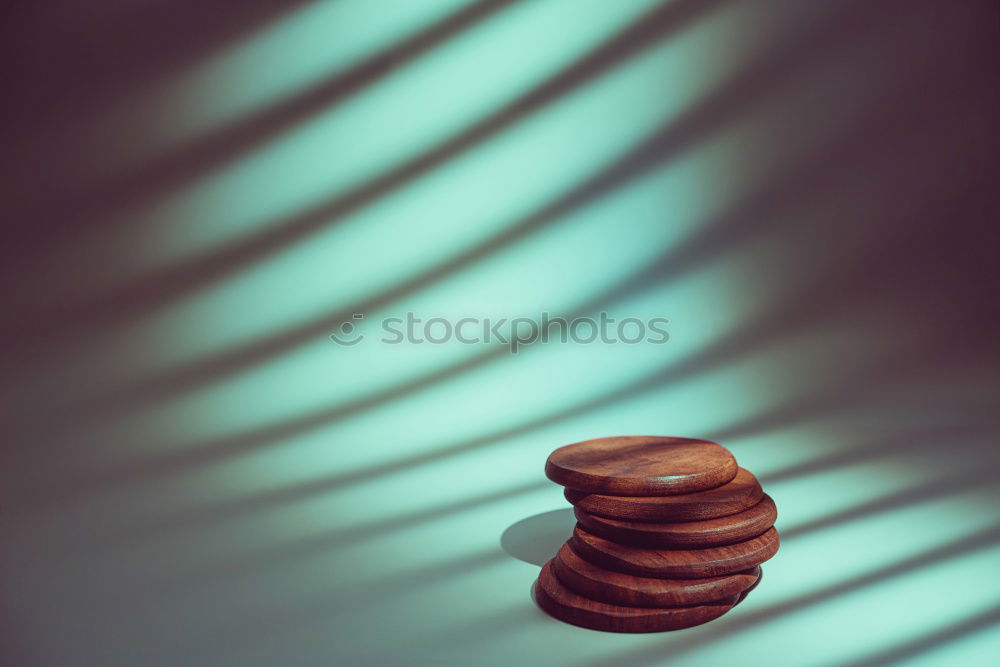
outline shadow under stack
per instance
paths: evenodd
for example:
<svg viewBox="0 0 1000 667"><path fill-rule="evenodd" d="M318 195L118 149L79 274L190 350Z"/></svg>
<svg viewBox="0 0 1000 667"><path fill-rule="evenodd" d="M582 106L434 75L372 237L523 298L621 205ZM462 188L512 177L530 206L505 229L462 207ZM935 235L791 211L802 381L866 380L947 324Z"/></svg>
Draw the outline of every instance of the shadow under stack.
<svg viewBox="0 0 1000 667"><path fill-rule="evenodd" d="M612 632L656 632L692 627L718 618L741 601L761 580L761 564L776 553L780 540L773 526L778 512L772 499L765 494L754 475L738 466L733 454L716 443L688 438L629 436L590 440L555 449L546 462L546 476L565 487L565 497L573 504L577 522L572 536L543 567L534 588L535 602L549 614L570 624Z"/></svg>

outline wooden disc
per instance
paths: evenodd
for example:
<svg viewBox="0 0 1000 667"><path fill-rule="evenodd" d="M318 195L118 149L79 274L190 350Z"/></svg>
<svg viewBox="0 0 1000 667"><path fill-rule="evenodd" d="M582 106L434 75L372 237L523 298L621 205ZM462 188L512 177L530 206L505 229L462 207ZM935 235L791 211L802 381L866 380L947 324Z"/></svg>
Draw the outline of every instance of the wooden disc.
<svg viewBox="0 0 1000 667"><path fill-rule="evenodd" d="M688 606L709 603L738 596L753 585L759 576L759 567L722 577L712 577L697 579L670 579L643 577L607 570L582 559L565 543L552 561L553 573L563 585L583 596L593 600L630 607L669 607Z"/></svg>
<svg viewBox="0 0 1000 667"><path fill-rule="evenodd" d="M722 446L708 441L684 438L645 436L623 436L589 440L561 447L550 453L544 471L552 481L567 487L588 492L627 496L654 496L695 492L719 486L732 480L737 471L737 464L732 454Z"/></svg>
<svg viewBox="0 0 1000 667"><path fill-rule="evenodd" d="M659 632L695 626L717 618L734 606L739 599L739 595L713 603L695 606L664 608L632 607L609 604L589 599L574 592L562 584L552 573L552 561L548 561L542 568L533 590L536 603L550 615L565 622L588 628L612 632L627 633Z"/></svg>
<svg viewBox="0 0 1000 667"><path fill-rule="evenodd" d="M592 534L615 542L646 548L666 548L685 549L718 546L743 541L761 534L774 525L777 515L776 506L771 498L765 494L760 502L747 510L719 518L696 521L661 523L629 521L598 516L587 512L579 507L574 508L575 517Z"/></svg>
<svg viewBox="0 0 1000 667"><path fill-rule="evenodd" d="M664 496L615 496L594 494L567 488L564 492L565 497L574 505L591 514L613 518L636 521L669 522L691 521L716 518L741 512L754 506L763 498L764 493L757 479L747 470L740 468L732 481L716 488L687 494Z"/></svg>
<svg viewBox="0 0 1000 667"><path fill-rule="evenodd" d="M743 602L749 594L759 586L762 579L763 571L762 567L758 566L756 569L757 574L757 578L752 585L741 593L736 603L737 605Z"/></svg>
<svg viewBox="0 0 1000 667"><path fill-rule="evenodd" d="M775 554L779 545L778 533L773 527L761 535L746 541L730 545L700 549L674 550L643 549L618 544L591 534L578 524L568 542L572 549L583 559L607 569L647 577L676 578L681 579L725 576L760 565Z"/></svg>

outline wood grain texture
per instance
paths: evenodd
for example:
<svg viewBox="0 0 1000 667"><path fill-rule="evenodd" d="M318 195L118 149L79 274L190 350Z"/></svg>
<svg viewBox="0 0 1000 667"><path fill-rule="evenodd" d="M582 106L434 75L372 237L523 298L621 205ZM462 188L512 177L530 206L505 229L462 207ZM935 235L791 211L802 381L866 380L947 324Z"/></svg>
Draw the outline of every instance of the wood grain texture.
<svg viewBox="0 0 1000 667"><path fill-rule="evenodd" d="M598 516L587 512L578 506L573 509L577 519L589 532L605 539L627 545L648 548L668 548L679 549L702 548L736 543L758 536L773 526L777 516L777 509L772 499L765 494L761 501L749 509L727 516L699 521L673 522L651 522L629 521Z"/></svg>
<svg viewBox="0 0 1000 667"><path fill-rule="evenodd" d="M779 545L778 533L773 527L760 536L739 543L712 548L681 550L643 549L618 544L593 535L577 524L568 544L581 558L606 569L646 577L674 578L679 579L725 576L760 565L775 554Z"/></svg>
<svg viewBox="0 0 1000 667"><path fill-rule="evenodd" d="M536 603L550 615L565 622L592 629L623 633L659 632L695 626L717 618L734 606L740 599L739 595L710 604L682 607L664 608L632 607L609 604L589 599L574 592L562 584L553 573L551 560L543 566L533 590Z"/></svg>
<svg viewBox="0 0 1000 667"><path fill-rule="evenodd" d="M684 494L664 496L616 496L596 494L567 488L564 492L565 497L574 505L591 514L626 520L654 522L675 522L712 519L741 512L754 506L763 498L764 493L757 479L747 470L741 468L730 482L712 489Z"/></svg>
<svg viewBox="0 0 1000 667"><path fill-rule="evenodd" d="M756 569L757 574L757 578L750 587L741 593L736 603L737 605L741 603L754 590L759 586L762 579L763 573L763 569L760 565Z"/></svg>
<svg viewBox="0 0 1000 667"><path fill-rule="evenodd" d="M588 492L624 496L654 496L695 492L719 486L732 480L737 472L737 464L732 454L722 446L712 442L696 439L654 436L620 436L585 441L558 448L550 454L545 467L546 474L552 481L570 488Z"/></svg>
<svg viewBox="0 0 1000 667"><path fill-rule="evenodd" d="M608 570L582 559L565 543L552 561L553 573L565 587L587 598L606 603L632 607L669 607L688 606L709 603L739 595L754 585L759 576L759 567L725 576L696 579L671 579L643 577Z"/></svg>

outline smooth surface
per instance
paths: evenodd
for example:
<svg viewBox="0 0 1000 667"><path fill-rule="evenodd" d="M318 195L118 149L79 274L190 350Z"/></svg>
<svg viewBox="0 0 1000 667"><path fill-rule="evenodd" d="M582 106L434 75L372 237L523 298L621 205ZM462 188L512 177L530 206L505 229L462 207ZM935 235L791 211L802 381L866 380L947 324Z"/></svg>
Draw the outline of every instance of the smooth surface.
<svg viewBox="0 0 1000 667"><path fill-rule="evenodd" d="M593 514L619 519L661 522L685 521L711 519L741 512L757 504L763 497L763 490L755 476L741 467L734 479L728 483L710 490L678 495L637 497L600 495L566 489L563 494L573 505Z"/></svg>
<svg viewBox="0 0 1000 667"><path fill-rule="evenodd" d="M747 510L720 518L697 521L667 523L628 521L591 514L579 507L573 508L576 519L591 533L609 540L634 546L654 548L700 548L723 545L742 541L760 535L773 525L777 517L777 509L773 500L765 494L761 501Z"/></svg>
<svg viewBox="0 0 1000 667"><path fill-rule="evenodd" d="M549 455L545 467L546 475L558 484L581 491L614 495L639 496L681 494L713 488L731 481L737 472L736 460L730 452L719 444L707 441L687 438L648 436L621 436L588 440L558 448Z"/></svg>
<svg viewBox="0 0 1000 667"><path fill-rule="evenodd" d="M642 549L625 546L595 536L578 525L575 529L569 544L580 557L604 568L640 576L672 578L693 578L723 576L757 566L771 558L777 552L779 545L778 532L773 528L758 537L737 544L703 549L675 550Z"/></svg>
<svg viewBox="0 0 1000 667"><path fill-rule="evenodd" d="M591 629L622 633L635 633L658 632L680 629L702 624L719 617L739 602L739 594L715 603L688 607L656 608L629 607L598 602L579 595L564 586L553 574L551 562L542 567L534 589L535 600L541 608L559 620Z"/></svg>
<svg viewBox="0 0 1000 667"><path fill-rule="evenodd" d="M636 576L606 569L582 559L569 545L563 545L551 563L554 574L566 587L587 598L612 604L637 607L673 607L708 603L744 593L757 583L760 575L759 567L721 577L710 577L698 579L671 579Z"/></svg>

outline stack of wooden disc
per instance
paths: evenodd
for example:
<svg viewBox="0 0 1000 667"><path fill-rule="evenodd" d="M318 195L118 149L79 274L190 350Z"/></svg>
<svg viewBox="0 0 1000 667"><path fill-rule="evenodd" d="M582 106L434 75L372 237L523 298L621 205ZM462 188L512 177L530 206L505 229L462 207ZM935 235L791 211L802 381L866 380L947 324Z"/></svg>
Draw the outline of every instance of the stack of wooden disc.
<svg viewBox="0 0 1000 667"><path fill-rule="evenodd" d="M716 443L685 438L630 436L590 440L555 449L545 465L548 478L566 487L565 496L574 506L577 523L572 536L542 569L533 591L538 605L554 617L579 626L614 632L655 632L691 627L720 617L744 598L761 578L760 564L775 555L780 541L773 525L777 515L775 504L748 470L739 468L731 452Z"/></svg>

